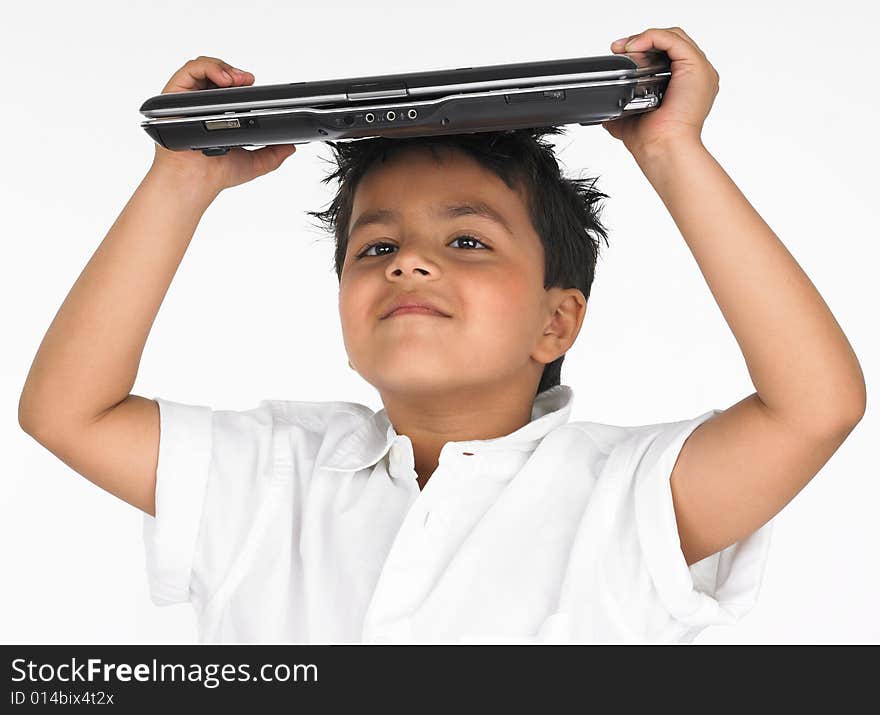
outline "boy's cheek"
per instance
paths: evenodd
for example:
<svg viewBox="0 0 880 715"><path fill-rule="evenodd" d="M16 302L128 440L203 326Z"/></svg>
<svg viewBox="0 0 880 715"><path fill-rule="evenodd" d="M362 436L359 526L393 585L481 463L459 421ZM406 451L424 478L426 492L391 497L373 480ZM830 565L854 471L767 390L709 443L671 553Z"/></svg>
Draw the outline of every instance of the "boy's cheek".
<svg viewBox="0 0 880 715"><path fill-rule="evenodd" d="M370 291L358 290L355 285L340 286L339 299L339 309L340 319L348 323L354 323L357 321L376 320L381 309L381 300Z"/></svg>

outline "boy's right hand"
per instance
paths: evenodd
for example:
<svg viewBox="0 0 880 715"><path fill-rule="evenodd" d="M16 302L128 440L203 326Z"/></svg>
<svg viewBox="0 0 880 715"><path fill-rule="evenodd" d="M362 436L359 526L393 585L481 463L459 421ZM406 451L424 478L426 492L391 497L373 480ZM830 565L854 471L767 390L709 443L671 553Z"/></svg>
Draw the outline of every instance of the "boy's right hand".
<svg viewBox="0 0 880 715"><path fill-rule="evenodd" d="M152 169L160 173L168 170L189 180L202 182L218 193L226 188L244 183L277 169L286 158L297 150L294 144L271 145L252 151L237 147L222 156L206 156L199 150L171 151L156 143ZM217 58L200 56L189 61L170 78L162 93L191 91L249 85L255 81L251 73L242 71Z"/></svg>

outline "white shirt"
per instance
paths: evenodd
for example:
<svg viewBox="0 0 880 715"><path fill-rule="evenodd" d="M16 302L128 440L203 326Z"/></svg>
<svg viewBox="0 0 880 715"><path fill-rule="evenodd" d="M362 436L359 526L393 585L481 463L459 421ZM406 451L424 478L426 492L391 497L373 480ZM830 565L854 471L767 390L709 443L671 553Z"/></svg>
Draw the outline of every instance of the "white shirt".
<svg viewBox="0 0 880 715"><path fill-rule="evenodd" d="M669 479L681 447L694 428L720 411L713 410L684 421L631 427L569 421L574 391L560 384L535 398L530 422L509 435L493 439L445 443L437 468L421 492L418 485L411 440L396 433L386 414L357 403L266 400L247 411L216 410L158 399L161 417L155 517L144 514L143 530L151 600L157 605L192 602L201 643L689 643L707 625L735 623L755 605L770 544L772 520L746 538L688 567L680 548Z"/></svg>

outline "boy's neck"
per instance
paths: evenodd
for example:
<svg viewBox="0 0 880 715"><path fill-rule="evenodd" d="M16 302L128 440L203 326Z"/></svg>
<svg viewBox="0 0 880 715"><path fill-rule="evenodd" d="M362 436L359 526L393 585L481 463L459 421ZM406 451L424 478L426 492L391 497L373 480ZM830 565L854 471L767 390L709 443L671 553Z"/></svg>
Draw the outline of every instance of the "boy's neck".
<svg viewBox="0 0 880 715"><path fill-rule="evenodd" d="M415 468L421 490L438 467L440 454L446 443L453 442L493 439L511 434L530 422L537 385L531 377L518 385L509 381L502 385L489 386L484 390L463 390L457 394L429 395L414 398L411 394L402 399L393 394L383 393L382 398L388 417L398 435L406 435L412 444Z"/></svg>

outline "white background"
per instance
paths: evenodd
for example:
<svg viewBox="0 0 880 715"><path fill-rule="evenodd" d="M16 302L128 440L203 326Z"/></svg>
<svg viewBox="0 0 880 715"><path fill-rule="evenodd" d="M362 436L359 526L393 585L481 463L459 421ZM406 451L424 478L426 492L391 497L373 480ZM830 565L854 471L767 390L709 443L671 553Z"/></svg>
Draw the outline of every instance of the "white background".
<svg viewBox="0 0 880 715"><path fill-rule="evenodd" d="M67 293L150 166L154 143L139 126L139 109L190 58L213 55L253 73L260 84L608 54L612 40L654 27L682 26L721 74L720 91L704 128L703 142L802 266L832 310L860 359L868 384L868 413L827 465L776 517L770 554L757 606L736 625L704 630L695 643L880 643L878 555L880 481L876 464L878 343L877 116L880 94L874 84L876 10L872 2L739 3L735 13L701 2L552 3L547 14L508 2L445 1L415 8L409 3L214 2L13 3L5 7L0 39L3 126L0 287L4 348L0 353L0 437L6 466L0 488L0 540L3 586L0 592L0 640L7 643L195 643L195 619L189 604L159 608L148 599L140 511L85 480L21 430L16 419L19 394L40 342ZM325 209L335 187L319 183L329 169L330 147L304 144L278 171L222 193L203 218L153 325L133 393L222 409L250 409L262 399L344 400L382 408L377 392L348 367L339 324L332 241L304 211ZM674 222L626 149L600 126L572 125L554 142L567 175L599 176L611 249L603 246L584 326L563 367L563 379L576 393L571 419L630 425L680 420L732 405L753 391L742 354Z"/></svg>

